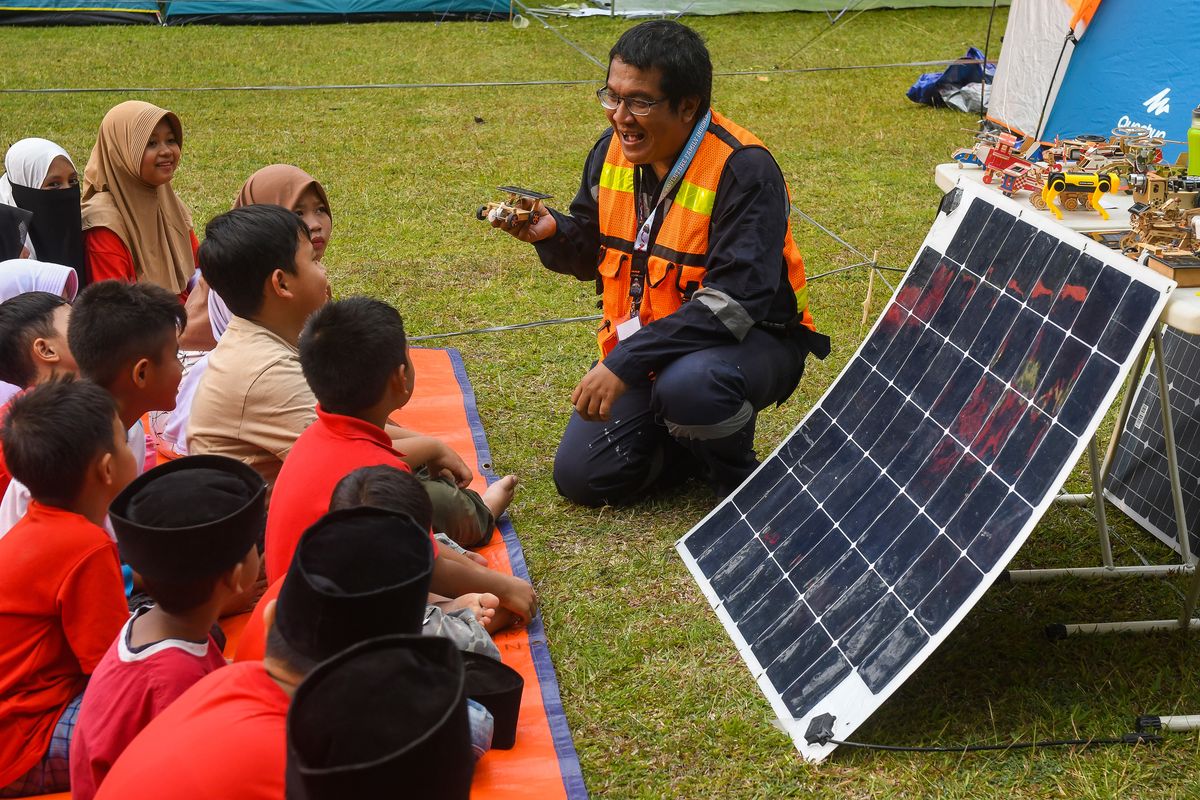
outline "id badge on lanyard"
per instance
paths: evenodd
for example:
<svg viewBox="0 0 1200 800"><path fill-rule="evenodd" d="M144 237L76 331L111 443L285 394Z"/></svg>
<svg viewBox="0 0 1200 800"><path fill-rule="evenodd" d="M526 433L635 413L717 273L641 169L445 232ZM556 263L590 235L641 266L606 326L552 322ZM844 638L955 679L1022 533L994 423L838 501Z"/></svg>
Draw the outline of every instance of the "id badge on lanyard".
<svg viewBox="0 0 1200 800"><path fill-rule="evenodd" d="M682 152L671 170L659 188L657 202L641 221L634 242L635 253L646 253L649 249L651 232L658 212L688 169L708 129L712 116L711 108L696 124ZM631 317L618 325L616 330L619 341L623 341L641 328L639 312L641 295L639 291L631 308ZM644 283L645 275L639 276L634 275L631 287L635 284L640 288ZM640 196L634 201L639 210L638 217L642 216Z"/></svg>

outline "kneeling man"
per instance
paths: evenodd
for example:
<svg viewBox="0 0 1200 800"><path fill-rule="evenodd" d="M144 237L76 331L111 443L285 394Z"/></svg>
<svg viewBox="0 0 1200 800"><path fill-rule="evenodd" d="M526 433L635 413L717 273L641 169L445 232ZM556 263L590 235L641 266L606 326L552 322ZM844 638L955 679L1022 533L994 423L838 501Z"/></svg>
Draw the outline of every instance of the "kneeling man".
<svg viewBox="0 0 1200 800"><path fill-rule="evenodd" d="M822 359L829 351L829 339L817 333L808 306L803 261L789 229L789 194L778 164L759 139L710 108L712 69L709 53L698 34L676 21L653 20L627 30L611 50L606 85L596 93L611 125L589 153L580 189L567 215L540 205L529 219L493 222L534 247L546 268L596 282L602 298L603 322L599 331L600 358L571 393L575 410L559 445L553 474L560 494L575 502L591 506L633 502L655 489L698 473L723 498L757 467L752 441L757 412L787 399L798 384L809 351Z"/></svg>

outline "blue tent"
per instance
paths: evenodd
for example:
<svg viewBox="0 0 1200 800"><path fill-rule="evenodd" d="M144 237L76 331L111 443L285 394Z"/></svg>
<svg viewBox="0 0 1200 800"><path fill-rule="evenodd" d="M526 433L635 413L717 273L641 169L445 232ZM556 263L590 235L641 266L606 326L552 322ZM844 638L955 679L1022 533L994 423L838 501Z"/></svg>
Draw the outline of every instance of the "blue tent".
<svg viewBox="0 0 1200 800"><path fill-rule="evenodd" d="M1075 51L1043 130L1042 139L1075 135L1081 132L1107 134L1112 127L1137 127L1150 135L1176 141L1186 141L1194 107L1200 105L1200 71L1196 70L1197 47L1200 43L1200 3L1190 0L1103 0ZM1161 149L1166 161L1172 161L1186 145L1169 143Z"/></svg>
<svg viewBox="0 0 1200 800"><path fill-rule="evenodd" d="M1193 108L1200 104L1200 71L1195 69L1196 50L1200 42L1200 0L1013 0L988 108L988 117L1002 127L1046 141L1083 134L1109 135L1112 128L1138 128L1150 135L1176 141L1186 141ZM1165 161L1172 162L1185 145L1168 142L1162 149Z"/></svg>
<svg viewBox="0 0 1200 800"><path fill-rule="evenodd" d="M164 20L169 25L192 24L281 24L335 22L364 22L401 19L463 17L507 16L510 10L509 0L170 0L166 5Z"/></svg>
<svg viewBox="0 0 1200 800"><path fill-rule="evenodd" d="M159 3L154 0L15 0L0 0L0 25L76 25L158 23Z"/></svg>

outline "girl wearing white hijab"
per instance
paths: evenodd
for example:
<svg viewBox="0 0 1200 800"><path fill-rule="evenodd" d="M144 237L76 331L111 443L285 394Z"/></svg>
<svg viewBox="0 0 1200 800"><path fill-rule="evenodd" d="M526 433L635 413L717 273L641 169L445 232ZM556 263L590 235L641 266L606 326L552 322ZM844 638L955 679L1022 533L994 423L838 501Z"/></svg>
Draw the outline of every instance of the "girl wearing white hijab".
<svg viewBox="0 0 1200 800"><path fill-rule="evenodd" d="M29 258L38 258L69 266L82 275L84 266L81 226L79 178L69 154L54 142L40 138L27 138L14 143L6 153L4 161L5 174L0 177L0 203L23 209L34 214L24 246Z"/></svg>
<svg viewBox="0 0 1200 800"><path fill-rule="evenodd" d="M78 291L78 282L76 273L70 268L66 266L29 259L13 259L0 262L0 303L17 295L32 291L42 291L60 295L70 302L74 299Z"/></svg>
<svg viewBox="0 0 1200 800"><path fill-rule="evenodd" d="M76 273L66 266L41 262L29 259L15 259L0 262L0 303L20 294L33 291L42 291L60 295L70 302L74 299L78 290L78 279ZM7 403L21 388L0 380L0 404Z"/></svg>

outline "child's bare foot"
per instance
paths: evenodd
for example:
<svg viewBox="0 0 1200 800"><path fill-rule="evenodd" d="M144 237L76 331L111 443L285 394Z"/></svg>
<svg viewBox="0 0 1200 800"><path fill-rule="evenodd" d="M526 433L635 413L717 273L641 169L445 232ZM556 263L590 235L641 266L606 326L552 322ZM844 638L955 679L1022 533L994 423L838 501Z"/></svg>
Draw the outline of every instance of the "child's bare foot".
<svg viewBox="0 0 1200 800"><path fill-rule="evenodd" d="M521 619L507 608L500 607L496 611L494 615L488 623L483 625L489 634L494 635L499 632L519 624Z"/></svg>
<svg viewBox="0 0 1200 800"><path fill-rule="evenodd" d="M463 609L470 610L476 618L486 629L493 618L499 605L499 598L493 593L468 593L458 597L443 606L443 610L448 613Z"/></svg>
<svg viewBox="0 0 1200 800"><path fill-rule="evenodd" d="M512 501L518 484L518 478L514 475L507 475L490 485L482 495L482 500L494 517L498 517L505 511Z"/></svg>

